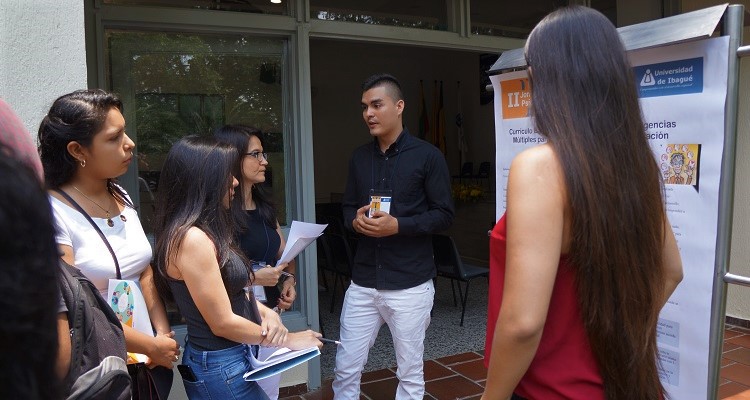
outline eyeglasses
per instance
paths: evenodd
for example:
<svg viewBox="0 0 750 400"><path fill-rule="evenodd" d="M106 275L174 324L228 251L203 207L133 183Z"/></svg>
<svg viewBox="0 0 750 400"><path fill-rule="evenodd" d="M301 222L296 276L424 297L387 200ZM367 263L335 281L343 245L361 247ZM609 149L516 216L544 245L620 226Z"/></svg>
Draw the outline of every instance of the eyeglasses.
<svg viewBox="0 0 750 400"><path fill-rule="evenodd" d="M268 159L268 153L266 152L259 152L255 151L257 152L245 153L244 156L251 156L255 158L259 161L261 161L261 157L267 161Z"/></svg>

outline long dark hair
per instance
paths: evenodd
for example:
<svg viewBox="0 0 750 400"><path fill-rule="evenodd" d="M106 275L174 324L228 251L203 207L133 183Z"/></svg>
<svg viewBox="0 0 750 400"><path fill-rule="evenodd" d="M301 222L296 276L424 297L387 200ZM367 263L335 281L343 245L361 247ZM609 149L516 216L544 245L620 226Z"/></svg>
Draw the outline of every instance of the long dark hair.
<svg viewBox="0 0 750 400"><path fill-rule="evenodd" d="M123 106L121 101L115 94L99 89L89 89L76 91L61 96L54 101L50 109L41 122L38 133L39 151L43 167L46 184L49 188L58 188L71 180L78 167L78 161L67 151L67 145L74 141L85 147L89 147L95 135L100 132L107 118L108 112L114 108L122 112ZM119 186L114 183L113 179L109 179L107 183L108 189L115 199L122 204L132 208L133 205Z"/></svg>
<svg viewBox="0 0 750 400"><path fill-rule="evenodd" d="M232 207L234 218L239 230L243 232L247 229L246 220L243 215L244 200L244 185L242 177L242 159L248 148L248 143L252 137L257 137L263 146L264 141L262 131L254 127L243 125L226 125L216 130L214 137L218 140L234 147L237 152L238 156L237 160L234 166L234 174L240 183L238 187L240 195L235 195ZM266 225L275 228L277 224L276 208L270 196L262 184L252 185L253 199L261 217Z"/></svg>
<svg viewBox="0 0 750 400"><path fill-rule="evenodd" d="M663 295L665 279L662 264L665 213L663 208L661 175L646 138L633 75L623 46L616 30L609 20L597 11L581 6L561 8L545 17L530 34L526 47L532 87L531 113L540 132L548 138L561 163L572 213L572 237L570 258L576 269L578 297L587 334L604 381L607 399L661 399L664 393L657 371L656 325Z"/></svg>
<svg viewBox="0 0 750 400"><path fill-rule="evenodd" d="M55 370L55 360L58 354L57 317L60 302L58 282L59 262L58 246L55 242L55 232L51 207L37 174L12 156L8 147L0 145L0 230L0 242L2 246L0 253L0 314L0 354L13 362L6 362L0 370L0 398L59 399L65 393Z"/></svg>
<svg viewBox="0 0 750 400"><path fill-rule="evenodd" d="M244 260L234 246L234 232L231 216L223 201L231 186L232 170L237 157L235 150L228 145L221 143L210 137L188 136L175 143L167 154L159 179L155 227L156 244L155 257L156 270L155 281L159 293L168 300L173 298L167 282L166 266L175 256L188 230L194 226L199 228L209 236L214 244L222 273L227 262L232 259L232 252Z"/></svg>

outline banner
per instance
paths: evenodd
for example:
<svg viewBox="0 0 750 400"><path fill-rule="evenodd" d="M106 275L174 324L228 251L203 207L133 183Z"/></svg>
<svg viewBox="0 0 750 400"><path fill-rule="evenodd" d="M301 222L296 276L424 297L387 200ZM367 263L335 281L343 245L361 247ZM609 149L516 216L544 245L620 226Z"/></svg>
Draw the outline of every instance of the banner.
<svg viewBox="0 0 750 400"><path fill-rule="evenodd" d="M683 263L684 279L662 310L657 331L661 365L661 379L672 399L691 399L706 398L708 383L709 338L714 264L715 260L718 216L718 201L724 134L724 110L727 91L728 51L728 36L706 40L632 52L629 56L634 68L647 135L664 177L667 215L675 234Z"/></svg>
<svg viewBox="0 0 750 400"><path fill-rule="evenodd" d="M514 157L525 149L544 143L546 139L540 135L533 125L533 122L529 116L531 97L530 83L526 71L518 71L490 77L493 87L495 97L494 102L495 112L496 142L496 220L499 220L505 211L507 202L507 196L506 192L510 165Z"/></svg>
<svg viewBox="0 0 750 400"><path fill-rule="evenodd" d="M661 312L657 331L661 380L672 399L706 399L708 387L709 340L713 275L716 247L718 212L718 200L724 132L724 108L727 91L728 37L710 39L630 52L630 58L638 88L646 133L664 178L667 215L675 234L683 263L684 278ZM505 211L508 172L513 157L526 148L546 142L535 129L528 113L531 98L526 71L491 76L495 94L497 197L496 213L498 220Z"/></svg>

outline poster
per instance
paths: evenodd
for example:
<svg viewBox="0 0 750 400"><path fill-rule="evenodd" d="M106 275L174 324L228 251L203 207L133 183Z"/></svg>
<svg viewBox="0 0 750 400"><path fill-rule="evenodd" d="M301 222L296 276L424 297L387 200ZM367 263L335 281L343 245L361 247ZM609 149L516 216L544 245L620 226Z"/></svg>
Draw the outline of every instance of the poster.
<svg viewBox="0 0 750 400"><path fill-rule="evenodd" d="M661 380L673 399L706 399L708 383L709 340L713 275L716 252L719 189L724 135L724 112L727 89L728 53L728 36L711 39L659 48L636 51L629 54L637 83L646 132L664 178L666 210L679 247L683 265L684 278L661 312L657 333L661 364Z"/></svg>
<svg viewBox="0 0 750 400"><path fill-rule="evenodd" d="M727 88L728 37L710 39L636 51L629 53L639 93L645 128L652 150L663 175L667 215L675 233L683 264L684 278L661 312L657 330L661 380L672 399L706 399L708 385L709 339L713 275L716 247L718 212L718 199L724 131L724 110ZM531 98L526 71L518 71L491 77L495 93L497 196L496 214L498 219L505 211L509 167L514 156L525 149L546 142L535 129L528 113Z"/></svg>
<svg viewBox="0 0 750 400"><path fill-rule="evenodd" d="M526 71L518 71L499 75L491 76L495 97L494 104L495 109L496 145L496 220L499 220L505 211L507 200L506 192L510 165L515 156L526 149L547 142L535 128L529 114L531 98L530 83Z"/></svg>

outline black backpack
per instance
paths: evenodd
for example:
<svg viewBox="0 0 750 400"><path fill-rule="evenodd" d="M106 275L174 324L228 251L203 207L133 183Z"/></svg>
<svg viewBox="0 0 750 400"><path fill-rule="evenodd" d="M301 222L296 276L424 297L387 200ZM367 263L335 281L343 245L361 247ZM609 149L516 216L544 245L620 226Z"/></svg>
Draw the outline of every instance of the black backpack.
<svg viewBox="0 0 750 400"><path fill-rule="evenodd" d="M71 350L71 361L68 375L64 382L67 400L82 399L131 399L130 379L126 365L126 350L123 329L117 317L92 283L76 268L61 260L60 287L61 295L68 309L68 320L70 328Z"/></svg>

